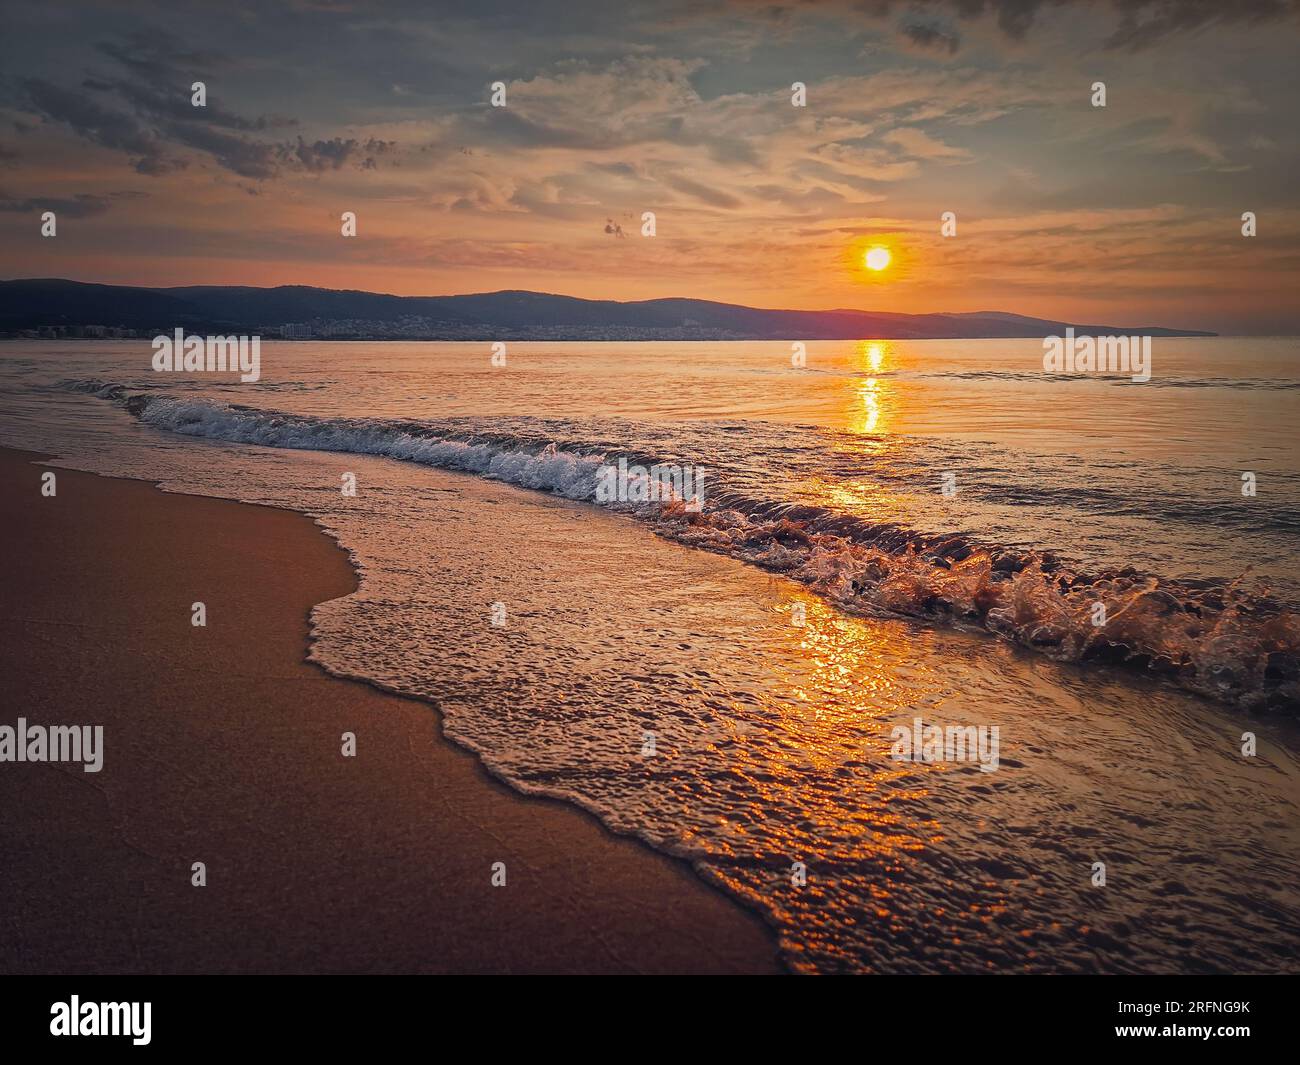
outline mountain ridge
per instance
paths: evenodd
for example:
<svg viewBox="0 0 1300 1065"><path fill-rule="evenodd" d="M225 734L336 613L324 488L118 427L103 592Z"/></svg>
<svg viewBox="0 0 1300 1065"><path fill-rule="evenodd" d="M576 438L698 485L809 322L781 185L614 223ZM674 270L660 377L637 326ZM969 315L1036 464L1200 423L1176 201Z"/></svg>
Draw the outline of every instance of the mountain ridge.
<svg viewBox="0 0 1300 1065"><path fill-rule="evenodd" d="M0 332L102 327L135 331L184 329L274 332L290 325L303 327L293 335L365 339L781 340L1042 338L1072 327L1077 335L1215 336L1213 332L1154 326L1116 326L1041 319L1003 311L906 313L844 309L814 311L764 308L677 296L635 301L598 300L518 289L436 296L408 296L310 286L119 286L54 278L0 280Z"/></svg>

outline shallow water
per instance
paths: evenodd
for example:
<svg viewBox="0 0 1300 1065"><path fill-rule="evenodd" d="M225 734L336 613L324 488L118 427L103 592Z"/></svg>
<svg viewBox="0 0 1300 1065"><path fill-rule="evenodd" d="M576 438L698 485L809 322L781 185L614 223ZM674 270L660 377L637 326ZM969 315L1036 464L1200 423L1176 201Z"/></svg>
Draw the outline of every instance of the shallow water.
<svg viewBox="0 0 1300 1065"><path fill-rule="evenodd" d="M1058 551L1080 570L1132 565L1167 582L1233 577L1249 563L1286 599L1295 592L1295 404L1295 341L1156 342L1159 388L1098 381L1045 382L1024 368L1024 342L880 343L878 367L871 345L809 344L810 373L787 370L789 345L511 345L508 368L491 368L486 345L266 345L261 386L227 386L148 373L145 343L0 345L0 442L57 453L77 467L163 480L165 487L293 507L315 515L351 552L364 573L361 592L315 611L313 656L329 669L437 702L448 733L516 787L577 801L615 828L692 859L702 874L768 915L793 966L819 970L1291 971L1300 941L1300 742L1288 717L1253 718L1130 668L1058 662L980 631L883 614L869 600L837 600L830 585L779 576L725 555L682 547L699 530L555 496L585 486L583 456L618 452L707 462L723 491L890 523L916 537L960 531L1002 547ZM998 727L999 768L891 759L891 727L924 722ZM415 463L314 448L394 449L394 419L417 423L424 446L485 459L477 472L549 490L543 493ZM90 380L164 398L136 418L114 402L55 385ZM1260 497L1240 496L1240 470L1258 472ZM944 498L935 473L955 469L961 491ZM1241 757L1242 731L1258 734L1259 755ZM357 474L358 496L339 494L341 472ZM276 448L219 440L221 434L278 443ZM876 381L875 424L861 388ZM1106 887L1093 886L1094 862L1106 863ZM806 885L791 883L795 862L806 865Z"/></svg>

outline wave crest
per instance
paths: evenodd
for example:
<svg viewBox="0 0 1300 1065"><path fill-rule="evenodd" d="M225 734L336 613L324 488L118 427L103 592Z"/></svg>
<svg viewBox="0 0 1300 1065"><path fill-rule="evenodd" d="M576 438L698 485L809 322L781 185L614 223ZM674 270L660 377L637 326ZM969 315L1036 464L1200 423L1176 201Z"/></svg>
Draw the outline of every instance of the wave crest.
<svg viewBox="0 0 1300 1065"><path fill-rule="evenodd" d="M975 542L963 536L934 537L888 523L875 523L808 505L752 499L720 488L695 512L678 499L664 503L608 504L651 522L656 532L682 544L716 552L789 576L848 611L900 615L983 630L1060 661L1117 663L1143 670L1220 701L1252 709L1300 709L1300 618L1257 582L1165 580L1130 569L1085 574L1046 550L1023 550ZM659 460L635 452L587 453L504 433L460 435L401 420L322 418L129 391L122 384L78 379L61 386L119 402L148 425L171 432L271 447L372 454L476 475L594 503L599 469L621 457L649 467Z"/></svg>

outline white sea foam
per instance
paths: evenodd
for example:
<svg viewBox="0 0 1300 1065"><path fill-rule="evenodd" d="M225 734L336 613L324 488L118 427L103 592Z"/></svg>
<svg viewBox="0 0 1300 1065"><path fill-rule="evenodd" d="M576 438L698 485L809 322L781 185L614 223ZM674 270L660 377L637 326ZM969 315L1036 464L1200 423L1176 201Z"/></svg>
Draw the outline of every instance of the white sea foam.
<svg viewBox="0 0 1300 1065"><path fill-rule="evenodd" d="M692 509L679 500L616 505L655 523L656 531L683 544L714 551L791 576L846 609L926 618L953 624L979 626L1003 638L1061 660L1123 662L1224 701L1254 708L1293 707L1300 702L1300 617L1239 584L1199 587L1128 571L1088 574L1062 566L1049 551L1006 549L957 536L933 537L894 525L853 520L819 507L748 499L741 493L722 491L706 507ZM597 502L599 473L611 459L518 439L505 432L459 438L414 422L383 419L322 418L186 399L155 393L128 395L122 386L79 380L68 387L121 401L147 425L180 434L272 447L374 455L462 472L583 501ZM1101 631L1091 622L1097 602L1105 603L1113 620Z"/></svg>
<svg viewBox="0 0 1300 1065"><path fill-rule="evenodd" d="M475 442L417 435L378 421L357 420L337 421L303 418L158 396L141 406L140 417L145 424L167 431L262 446L368 454L480 475L531 489L551 492L580 501L595 498L597 474L604 457L575 454L548 447L536 452ZM95 395L111 395L112 387L95 389Z"/></svg>

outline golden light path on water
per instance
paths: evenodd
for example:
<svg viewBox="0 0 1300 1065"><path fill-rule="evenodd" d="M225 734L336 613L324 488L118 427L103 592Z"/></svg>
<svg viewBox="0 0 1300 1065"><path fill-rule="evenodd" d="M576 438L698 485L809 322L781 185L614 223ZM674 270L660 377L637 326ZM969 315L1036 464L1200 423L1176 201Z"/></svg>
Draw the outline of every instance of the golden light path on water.
<svg viewBox="0 0 1300 1065"><path fill-rule="evenodd" d="M766 705L790 740L769 764L750 767L750 779L756 782L754 800L744 819L725 819L718 824L729 854L745 868L756 858L778 864L791 855L805 855L809 837L821 841L806 884L796 892L774 891L766 897L784 901L783 919L803 929L791 953L816 955L841 958L835 967L853 968L856 945L846 947L845 931L911 941L917 934L914 878L932 859L925 856L945 844L946 832L931 781L960 767L896 760L891 753L895 725L910 725L913 711L930 723L945 720L953 693L939 670L917 653L916 634L906 625L846 617L802 590L785 592L776 612L803 622L784 626L780 648L770 651L771 693ZM937 904L927 918L938 927L988 923L1007 908L1007 895L992 881L963 903L960 923L945 918L946 906ZM839 915L836 899L847 877L865 901L861 914ZM771 810L800 806L802 818L786 832L772 823ZM741 893L752 896L756 885L744 875L722 878ZM836 885L827 884L824 862L835 865ZM946 947L960 948L964 933L953 935Z"/></svg>
<svg viewBox="0 0 1300 1065"><path fill-rule="evenodd" d="M877 377L871 376L864 378L845 378L849 382L857 381L852 387L861 409L850 409L846 419L852 431L861 434L887 433L891 430L893 398L893 389ZM864 341L859 345L857 354L866 372L876 374L890 364L888 342L878 341Z"/></svg>

